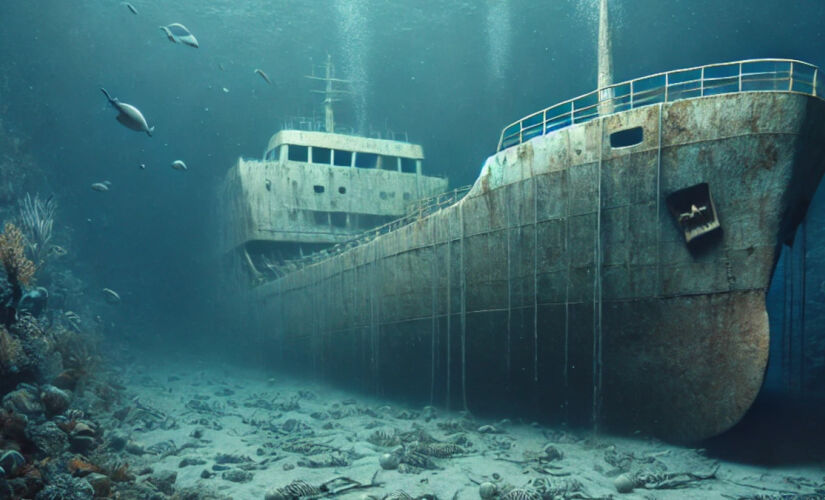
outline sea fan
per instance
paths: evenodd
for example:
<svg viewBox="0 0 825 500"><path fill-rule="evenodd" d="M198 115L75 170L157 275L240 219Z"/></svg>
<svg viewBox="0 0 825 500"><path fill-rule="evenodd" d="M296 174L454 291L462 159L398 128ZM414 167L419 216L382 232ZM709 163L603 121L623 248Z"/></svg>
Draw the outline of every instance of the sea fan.
<svg viewBox="0 0 825 500"><path fill-rule="evenodd" d="M55 213L58 206L52 197L42 201L37 193L33 198L28 192L25 197L19 201L19 210L22 228L27 238L27 248L32 259L38 266L42 265L49 252Z"/></svg>
<svg viewBox="0 0 825 500"><path fill-rule="evenodd" d="M4 231L0 236L0 259L6 272L9 282L14 286L28 285L32 283L33 278L36 268L33 262L25 256L26 239L20 229L10 222L5 222Z"/></svg>

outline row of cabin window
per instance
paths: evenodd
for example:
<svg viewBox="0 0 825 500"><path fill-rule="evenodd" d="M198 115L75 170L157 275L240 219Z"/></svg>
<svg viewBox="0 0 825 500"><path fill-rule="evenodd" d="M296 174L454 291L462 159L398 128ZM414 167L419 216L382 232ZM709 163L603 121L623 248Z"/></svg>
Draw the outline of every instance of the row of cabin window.
<svg viewBox="0 0 825 500"><path fill-rule="evenodd" d="M417 163L416 159L381 155L373 153L355 152L318 147L312 147L296 145L283 145L268 151L265 158L268 161L276 161L280 159L280 148L287 147L287 159L291 161L306 162L344 167L373 168L388 170L395 170L407 173L417 173Z"/></svg>

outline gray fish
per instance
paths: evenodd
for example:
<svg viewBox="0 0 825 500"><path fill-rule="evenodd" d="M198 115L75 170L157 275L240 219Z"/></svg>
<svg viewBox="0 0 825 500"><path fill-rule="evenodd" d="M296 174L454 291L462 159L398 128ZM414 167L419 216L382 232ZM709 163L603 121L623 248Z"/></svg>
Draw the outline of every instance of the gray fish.
<svg viewBox="0 0 825 500"><path fill-rule="evenodd" d="M181 43L196 48L200 47L196 38L184 25L178 23L173 23L166 26L161 26L160 29L164 31L170 41L177 43Z"/></svg>
<svg viewBox="0 0 825 500"><path fill-rule="evenodd" d="M144 163L141 163L139 166L141 170L146 169L146 164Z"/></svg>
<svg viewBox="0 0 825 500"><path fill-rule="evenodd" d="M266 73L263 70L259 69L255 69L254 72L262 77L267 83L271 85L272 83L270 79Z"/></svg>
<svg viewBox="0 0 825 500"><path fill-rule="evenodd" d="M132 14L137 15L138 15L138 11L137 10L131 3L127 2L123 2L123 6L124 4Z"/></svg>
<svg viewBox="0 0 825 500"><path fill-rule="evenodd" d="M112 98L108 92L103 88L100 89L115 109L117 109L119 113L116 120L131 130L146 132L151 138L154 127L149 127L145 118L141 112L135 107L129 104L120 102L117 98Z"/></svg>
<svg viewBox="0 0 825 500"><path fill-rule="evenodd" d="M116 304L121 302L121 298L118 293L113 290L108 288L103 288L102 292L107 302L112 304Z"/></svg>
<svg viewBox="0 0 825 500"><path fill-rule="evenodd" d="M186 171L188 168L184 162L180 160L175 160L171 165L172 168L176 170Z"/></svg>
<svg viewBox="0 0 825 500"><path fill-rule="evenodd" d="M105 192L109 190L108 184L100 182L97 182L90 185L91 189L97 191L101 192Z"/></svg>

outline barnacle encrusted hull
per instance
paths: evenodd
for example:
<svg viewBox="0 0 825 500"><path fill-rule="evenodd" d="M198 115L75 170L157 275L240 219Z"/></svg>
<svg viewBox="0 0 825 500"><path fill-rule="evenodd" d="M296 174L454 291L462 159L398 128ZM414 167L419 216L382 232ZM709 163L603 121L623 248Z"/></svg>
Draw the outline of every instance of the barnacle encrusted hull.
<svg viewBox="0 0 825 500"><path fill-rule="evenodd" d="M475 410L539 415L575 423L597 422L613 429L646 431L673 440L696 440L722 432L740 419L760 389L768 353L768 326L765 295L781 244L793 236L825 168L825 102L800 94L752 92L683 100L621 112L550 133L490 156L472 190L460 202L402 228L254 289L251 302L266 334L282 350L284 362L311 368L326 378L386 394L397 394Z"/></svg>

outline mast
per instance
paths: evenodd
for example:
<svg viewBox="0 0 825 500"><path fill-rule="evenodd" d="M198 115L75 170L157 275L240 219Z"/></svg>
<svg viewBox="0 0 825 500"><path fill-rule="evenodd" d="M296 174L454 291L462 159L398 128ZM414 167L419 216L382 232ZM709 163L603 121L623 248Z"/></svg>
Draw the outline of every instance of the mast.
<svg viewBox="0 0 825 500"><path fill-rule="evenodd" d="M331 55L328 54L327 61L325 67L325 74L326 82L324 103L325 115L325 130L330 133L334 132L334 114L332 104L332 84L333 68L331 60Z"/></svg>
<svg viewBox="0 0 825 500"><path fill-rule="evenodd" d="M333 103L341 100L334 96L342 94L349 94L349 91L337 89L334 88L334 83L350 84L351 82L348 80L339 79L334 77L334 67L331 59L331 55L327 55L327 60L324 66L324 77L318 77L311 75L306 77L310 79L324 81L325 85L324 90L312 90L313 93L320 93L324 95L323 101L325 114L325 131L333 134L335 126L334 116Z"/></svg>
<svg viewBox="0 0 825 500"><path fill-rule="evenodd" d="M598 77L599 101L599 114L609 114L613 112L613 89L607 89L613 82L612 42L610 36L609 29L608 0L600 0L599 26L598 41Z"/></svg>

